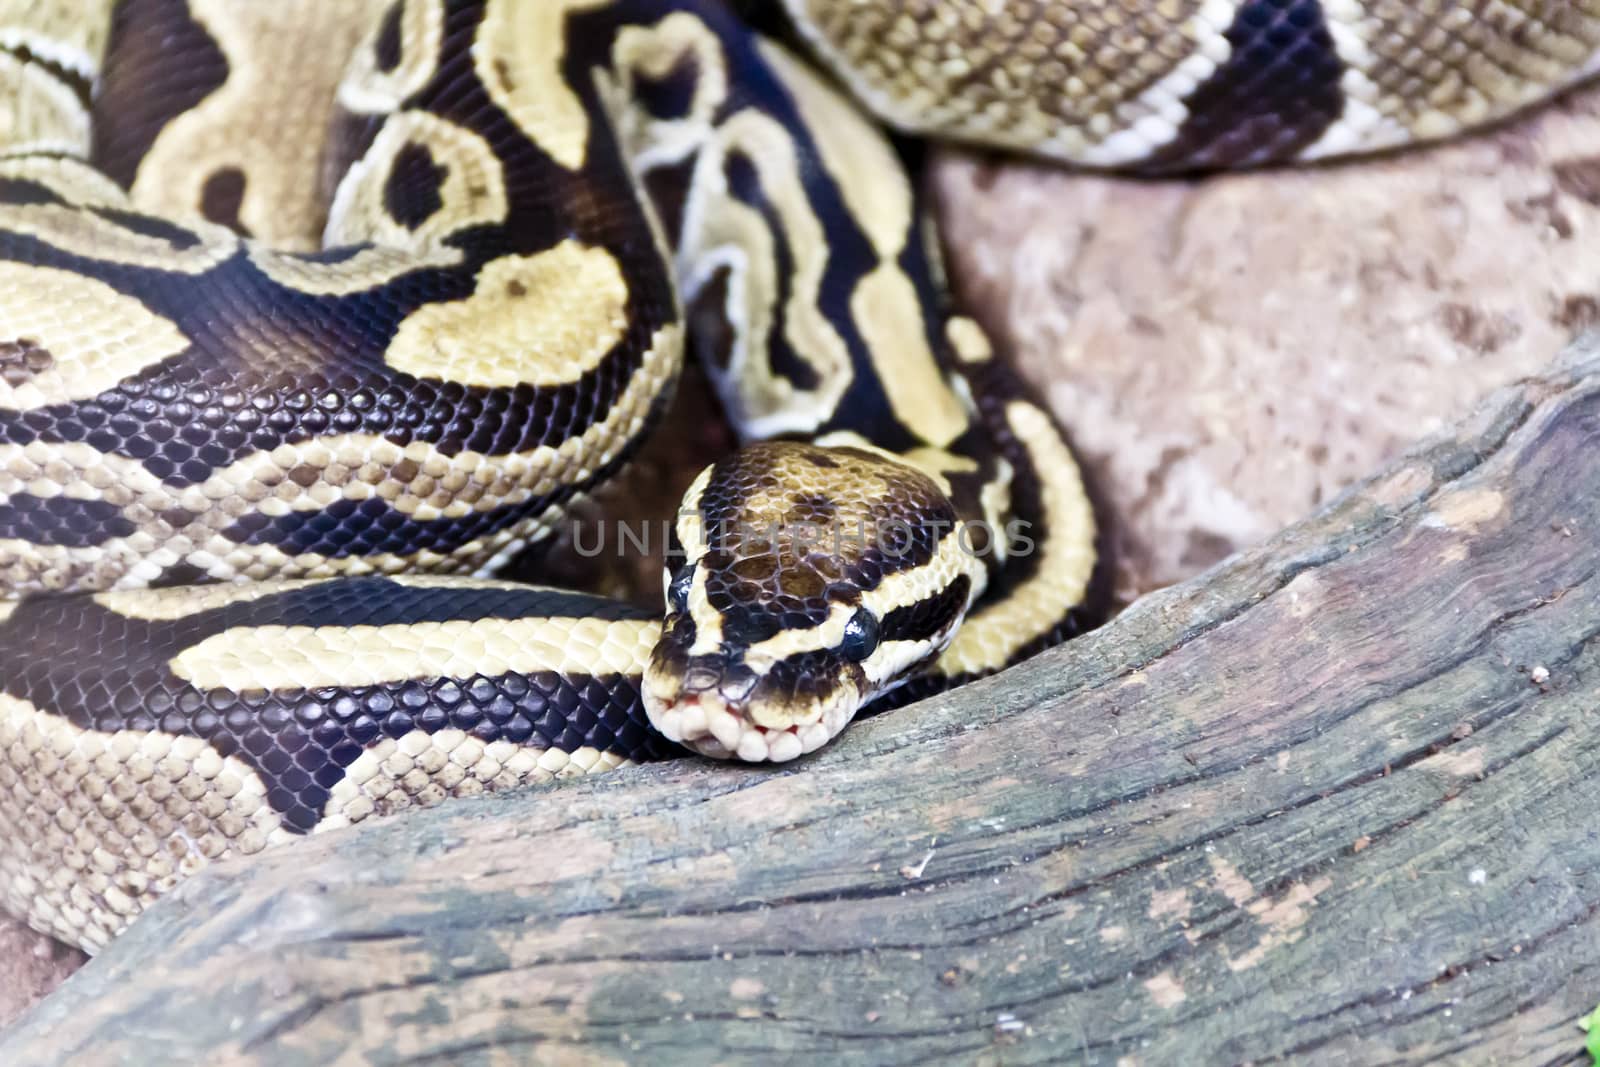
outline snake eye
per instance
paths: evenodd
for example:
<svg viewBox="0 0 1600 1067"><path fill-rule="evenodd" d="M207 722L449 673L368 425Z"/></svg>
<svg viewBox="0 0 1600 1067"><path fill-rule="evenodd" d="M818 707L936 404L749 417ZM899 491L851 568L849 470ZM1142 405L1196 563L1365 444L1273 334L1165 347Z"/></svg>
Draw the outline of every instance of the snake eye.
<svg viewBox="0 0 1600 1067"><path fill-rule="evenodd" d="M870 610L863 608L857 610L846 624L840 646L840 653L849 660L859 662L871 656L878 646L880 637L878 619Z"/></svg>
<svg viewBox="0 0 1600 1067"><path fill-rule="evenodd" d="M667 591L667 600L672 610L678 613L683 613L687 611L690 588L692 584L694 575L694 568L692 564L683 566L670 581Z"/></svg>

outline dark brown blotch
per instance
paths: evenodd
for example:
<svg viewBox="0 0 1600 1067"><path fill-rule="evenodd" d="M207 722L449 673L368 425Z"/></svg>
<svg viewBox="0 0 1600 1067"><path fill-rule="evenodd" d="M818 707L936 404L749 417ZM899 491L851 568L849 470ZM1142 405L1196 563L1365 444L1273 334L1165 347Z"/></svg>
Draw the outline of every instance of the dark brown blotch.
<svg viewBox="0 0 1600 1067"><path fill-rule="evenodd" d="M655 118L668 121L688 118L698 91L700 79L699 65L694 51L686 51L675 59L672 66L663 76L652 76L649 72L641 70L635 72L633 102Z"/></svg>
<svg viewBox="0 0 1600 1067"><path fill-rule="evenodd" d="M227 59L203 25L194 17L186 0L124 0L115 6L104 63L94 97L91 160L124 188L130 186L142 160L161 131L178 116L186 113L226 82L229 72Z"/></svg>
<svg viewBox="0 0 1600 1067"><path fill-rule="evenodd" d="M400 224L414 231L443 207L442 187L450 168L437 162L428 146L409 141L396 155L384 189L385 210Z"/></svg>
<svg viewBox="0 0 1600 1067"><path fill-rule="evenodd" d="M389 7L382 20L374 45L374 58L377 69L383 72L391 72L397 68L402 57L402 45L401 18L404 4L397 2Z"/></svg>
<svg viewBox="0 0 1600 1067"><path fill-rule="evenodd" d="M733 574L741 580L753 583L761 583L770 580L777 572L777 559L771 553L739 559L731 567Z"/></svg>
<svg viewBox="0 0 1600 1067"><path fill-rule="evenodd" d="M779 586L784 595L804 601L821 597L829 584L814 570L808 567L788 569L780 575Z"/></svg>
<svg viewBox="0 0 1600 1067"><path fill-rule="evenodd" d="M512 75L510 65L502 58L497 58L494 62L494 68L496 76L502 87L509 93L515 92L517 85Z"/></svg>
<svg viewBox="0 0 1600 1067"><path fill-rule="evenodd" d="M324 469L308 464L302 464L289 469L286 473L287 479L303 488L308 488L322 480L324 476Z"/></svg>
<svg viewBox="0 0 1600 1067"><path fill-rule="evenodd" d="M1455 342L1480 353L1492 353L1518 337L1522 330L1509 316L1483 312L1464 304L1446 303L1439 312L1443 325Z"/></svg>
<svg viewBox="0 0 1600 1067"><path fill-rule="evenodd" d="M252 236L240 218L247 182L244 172L235 166L216 170L207 178L202 190L201 208L203 217L214 223L225 226L242 237Z"/></svg>
<svg viewBox="0 0 1600 1067"><path fill-rule="evenodd" d="M33 338L19 338L11 341L0 342L0 379L14 387L21 385L54 366L54 357Z"/></svg>

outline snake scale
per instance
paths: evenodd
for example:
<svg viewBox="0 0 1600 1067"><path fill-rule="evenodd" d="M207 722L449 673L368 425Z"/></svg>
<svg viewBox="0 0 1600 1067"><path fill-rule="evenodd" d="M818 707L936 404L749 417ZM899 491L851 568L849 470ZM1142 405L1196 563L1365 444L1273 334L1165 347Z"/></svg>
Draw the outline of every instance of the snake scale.
<svg viewBox="0 0 1600 1067"><path fill-rule="evenodd" d="M904 130L1044 154L1078 165L1182 172L1315 159L1434 139L1507 115L1587 75L1600 46L1600 0L785 0L786 43L756 34L721 0L0 0L0 820L0 904L37 928L95 951L178 879L209 861L443 799L680 754L783 762L822 746L855 718L1006 667L1097 622L1106 570L1102 528L1066 438L945 290L937 238L896 149L861 108ZM696 477L673 520L663 616L615 601L489 577L648 446L688 351L702 366L743 446Z"/></svg>

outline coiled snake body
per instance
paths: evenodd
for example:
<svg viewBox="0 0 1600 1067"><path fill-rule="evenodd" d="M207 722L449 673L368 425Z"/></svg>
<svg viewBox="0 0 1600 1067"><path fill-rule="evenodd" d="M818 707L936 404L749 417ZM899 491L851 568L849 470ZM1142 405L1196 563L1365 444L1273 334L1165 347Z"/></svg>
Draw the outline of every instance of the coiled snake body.
<svg viewBox="0 0 1600 1067"><path fill-rule="evenodd" d="M295 0L267 5L231 0L0 0L0 668L0 903L36 927L94 950L176 880L204 862L417 804L682 752L789 760L830 740L854 715L1000 669L1087 626L1104 564L1083 480L1059 430L949 302L913 187L888 142L825 77L737 22L717 0ZM1116 0L787 0L799 34L857 96L898 125L1105 165L1182 170L1310 158L1444 135L1510 111L1585 74L1600 40L1600 1L1188 0L1139 6ZM664 619L615 602L484 578L635 455L665 407L686 345L698 355L746 447L697 477L675 522Z"/></svg>

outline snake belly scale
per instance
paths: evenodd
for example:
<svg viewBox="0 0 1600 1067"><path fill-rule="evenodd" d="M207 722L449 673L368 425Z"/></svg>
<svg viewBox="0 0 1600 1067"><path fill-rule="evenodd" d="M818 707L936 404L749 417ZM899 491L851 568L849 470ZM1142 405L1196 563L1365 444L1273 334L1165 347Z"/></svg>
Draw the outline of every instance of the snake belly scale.
<svg viewBox="0 0 1600 1067"><path fill-rule="evenodd" d="M1501 117L1588 74L1600 40L1600 0L1015 0L784 0L795 37L842 86L736 20L723 0L78 0L0 0L0 819L0 904L36 927L94 951L182 876L207 862L411 806L684 753L780 762L819 748L854 718L1005 667L1093 624L1107 567L1094 509L1064 435L945 293L936 238L895 150L850 97L902 129L1040 153L1083 165L1186 171L1320 158L1440 137ZM694 352L745 447L699 474L674 521L663 616L593 597L488 578L653 440L686 351Z"/></svg>

